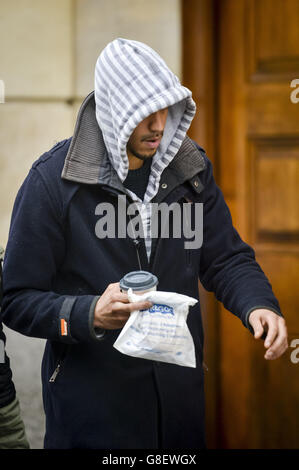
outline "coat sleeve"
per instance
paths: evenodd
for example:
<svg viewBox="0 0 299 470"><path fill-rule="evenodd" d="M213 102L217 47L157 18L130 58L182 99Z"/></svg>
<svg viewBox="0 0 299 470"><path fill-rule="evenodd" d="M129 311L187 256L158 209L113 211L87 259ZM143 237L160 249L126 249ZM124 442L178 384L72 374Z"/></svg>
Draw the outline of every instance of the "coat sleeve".
<svg viewBox="0 0 299 470"><path fill-rule="evenodd" d="M29 444L26 435L24 424L21 415L19 403L18 398L15 397L14 400L4 407L0 407L0 449L29 449Z"/></svg>
<svg viewBox="0 0 299 470"><path fill-rule="evenodd" d="M69 295L60 295L53 290L53 284L56 274L63 262L65 253L65 242L61 211L58 206L56 198L52 197L39 172L33 166L17 195L13 210L8 243L6 248L3 269L3 294L2 317L4 323L9 327L25 335L70 343L97 339L93 326L93 319L94 309L98 296L88 295L77 296Z"/></svg>
<svg viewBox="0 0 299 470"><path fill-rule="evenodd" d="M230 212L221 191L215 182L211 162L206 157L207 168L205 172L205 176L202 180L204 185L203 214L203 240L199 271L199 279L206 290L214 292L217 299L222 302L225 308L240 318L244 325L252 332L252 328L248 322L249 315L255 308L267 308L282 316L278 301L273 293L271 285L255 258L254 250L240 238L239 234L233 226Z"/></svg>

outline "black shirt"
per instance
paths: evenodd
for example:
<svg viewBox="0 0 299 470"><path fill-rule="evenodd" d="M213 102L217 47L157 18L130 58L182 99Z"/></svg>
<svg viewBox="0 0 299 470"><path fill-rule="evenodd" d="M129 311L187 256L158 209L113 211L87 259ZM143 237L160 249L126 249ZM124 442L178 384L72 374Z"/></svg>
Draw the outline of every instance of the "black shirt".
<svg viewBox="0 0 299 470"><path fill-rule="evenodd" d="M146 190L151 169L151 165L152 159L148 157L143 163L142 167L133 170L129 170L126 178L123 183L126 188L132 191L143 201L144 195Z"/></svg>

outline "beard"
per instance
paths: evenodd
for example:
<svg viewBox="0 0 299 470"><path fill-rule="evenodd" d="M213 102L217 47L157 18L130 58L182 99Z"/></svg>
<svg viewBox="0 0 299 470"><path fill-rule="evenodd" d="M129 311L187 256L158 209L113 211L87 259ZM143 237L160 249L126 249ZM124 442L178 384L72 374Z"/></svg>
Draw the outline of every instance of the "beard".
<svg viewBox="0 0 299 470"><path fill-rule="evenodd" d="M128 142L127 147L131 154L135 156L137 158L143 161L147 160L148 158L152 158L155 154L157 150L158 149L153 149L151 154L144 154L138 153Z"/></svg>

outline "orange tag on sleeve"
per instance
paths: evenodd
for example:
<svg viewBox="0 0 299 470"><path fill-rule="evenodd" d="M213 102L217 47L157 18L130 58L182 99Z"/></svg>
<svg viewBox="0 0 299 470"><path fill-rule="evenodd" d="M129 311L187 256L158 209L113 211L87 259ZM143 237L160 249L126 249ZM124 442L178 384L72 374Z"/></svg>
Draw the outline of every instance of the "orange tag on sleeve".
<svg viewBox="0 0 299 470"><path fill-rule="evenodd" d="M63 319L60 320L61 334L63 336L67 336L68 332L67 334L67 322Z"/></svg>

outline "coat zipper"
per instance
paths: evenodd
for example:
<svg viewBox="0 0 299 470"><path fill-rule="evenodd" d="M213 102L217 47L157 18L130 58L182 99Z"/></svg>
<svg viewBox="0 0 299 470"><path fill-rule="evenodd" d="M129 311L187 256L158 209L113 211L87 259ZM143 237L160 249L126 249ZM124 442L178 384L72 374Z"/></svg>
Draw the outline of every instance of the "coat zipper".
<svg viewBox="0 0 299 470"><path fill-rule="evenodd" d="M139 251L140 243L141 243L136 237L133 241L135 246L137 257L139 268L139 270L142 270L141 262L140 257ZM131 216L129 214L129 216L131 220Z"/></svg>
<svg viewBox="0 0 299 470"><path fill-rule="evenodd" d="M58 374L59 374L61 367L61 363L58 363L52 375L49 380L50 383L54 383Z"/></svg>
<svg viewBox="0 0 299 470"><path fill-rule="evenodd" d="M55 382L57 377L60 372L65 359L70 346L69 344L59 358L53 373L52 374L49 380L49 383L53 383Z"/></svg>
<svg viewBox="0 0 299 470"><path fill-rule="evenodd" d="M190 266L191 264L191 258L190 249L188 249L184 248L187 250L186 255L187 266ZM184 205L183 208L183 214L185 219L186 225L188 228L189 229L188 217L184 210ZM193 202L189 199L185 197L183 199L189 204Z"/></svg>

